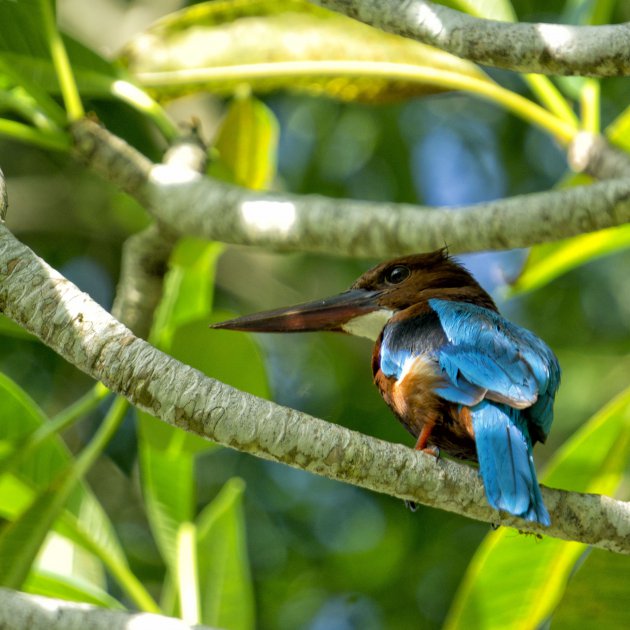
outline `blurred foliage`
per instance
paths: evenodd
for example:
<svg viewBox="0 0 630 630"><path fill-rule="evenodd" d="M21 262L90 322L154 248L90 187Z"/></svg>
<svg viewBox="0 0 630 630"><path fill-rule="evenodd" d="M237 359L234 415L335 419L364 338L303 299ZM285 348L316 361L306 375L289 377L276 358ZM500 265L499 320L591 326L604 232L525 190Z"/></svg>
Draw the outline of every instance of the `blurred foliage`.
<svg viewBox="0 0 630 630"><path fill-rule="evenodd" d="M175 132L177 119L199 118L211 141L209 174L245 186L366 199L457 205L580 183L568 174L563 146L577 129L602 130L614 145L630 151L630 105L626 80L554 79L481 69L433 49L370 29L297 0L224 0L190 6L167 16L145 7L157 24L133 23L142 2L102 3L85 13L77 0L58 1L69 63L53 63L40 0L0 3L0 164L7 175L11 205L7 224L19 237L104 306L110 307L123 239L148 223L142 208L71 162L59 76L65 76L64 98L74 82L86 111L95 111L107 127L156 160ZM345 628L536 627L552 621L553 627L626 626L630 578L627 558L547 538L541 541L426 508L410 514L400 502L218 447L114 402L40 343L0 317L0 581L33 592L106 606L154 610L228 628ZM364 341L327 334L259 337L208 330L208 324L229 316L333 294L350 285L370 262L299 254L280 255L186 238L174 247L151 342L206 374L239 388L387 440L411 443L370 384L369 348ZM630 367L629 237L626 226L520 251L461 257L511 318L535 330L556 350L564 370L551 437L536 457L548 462L546 484L578 490L604 492L628 499L628 375ZM443 3L481 17L595 24L630 19L628 3L611 0L448 0ZM128 33L129 43L115 63L103 53L120 30ZM165 111L159 104L185 94Z"/></svg>

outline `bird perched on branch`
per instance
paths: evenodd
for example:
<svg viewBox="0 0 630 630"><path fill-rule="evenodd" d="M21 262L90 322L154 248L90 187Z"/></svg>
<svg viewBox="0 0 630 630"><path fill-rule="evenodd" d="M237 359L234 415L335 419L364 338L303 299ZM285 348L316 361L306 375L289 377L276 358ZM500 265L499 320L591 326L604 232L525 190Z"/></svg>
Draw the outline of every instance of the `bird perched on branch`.
<svg viewBox="0 0 630 630"><path fill-rule="evenodd" d="M544 442L553 420L553 402L561 378L557 358L544 342L528 330L506 321L499 313L493 301L466 269L449 257L445 249L430 253L403 257L379 265L366 272L347 291L330 298L247 316L213 325L217 328L255 332L276 332L339 331L370 338L376 342L371 359L374 381L387 404L416 440L416 449L438 455L441 450L453 457L478 463L489 504L494 508L547 526L551 522L539 489L531 449L537 441Z"/></svg>

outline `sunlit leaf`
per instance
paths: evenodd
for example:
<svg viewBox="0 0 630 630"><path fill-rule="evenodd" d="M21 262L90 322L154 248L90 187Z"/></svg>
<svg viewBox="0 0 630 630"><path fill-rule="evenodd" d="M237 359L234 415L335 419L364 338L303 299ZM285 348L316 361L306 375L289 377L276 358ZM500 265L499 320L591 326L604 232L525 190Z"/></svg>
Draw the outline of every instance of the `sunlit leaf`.
<svg viewBox="0 0 630 630"><path fill-rule="evenodd" d="M245 526L242 505L244 486L242 480L235 478L226 483L217 497L202 512L197 519L198 531L198 556L200 589L202 609L202 622L209 625L237 630L247 630L254 627L254 599L246 547Z"/></svg>
<svg viewBox="0 0 630 630"><path fill-rule="evenodd" d="M452 607L445 627L451 629L536 628L550 616L561 599L568 579L577 561L586 549L586 545L547 538L519 535L512 529L503 528L487 536L472 561ZM557 452L542 479L545 484L575 491L613 494L624 474L630 442L630 388L598 413Z"/></svg>
<svg viewBox="0 0 630 630"><path fill-rule="evenodd" d="M221 161L231 172L233 182L256 190L268 189L273 182L277 168L277 154L279 134L279 126L274 114L264 103L252 97L237 97L230 105L221 126L215 142Z"/></svg>
<svg viewBox="0 0 630 630"><path fill-rule="evenodd" d="M491 81L476 65L429 46L384 32L314 6L304 0L263 0L247 2L226 0L199 4L163 18L132 41L123 52L123 60L136 80L161 98L172 98L204 89L220 94L233 94L241 85L249 85L254 91L265 92L281 89L300 90L346 100L386 101L450 89L460 89L455 85L439 85L433 77L446 71L456 83L458 77L474 78L484 81Z"/></svg>
<svg viewBox="0 0 630 630"><path fill-rule="evenodd" d="M513 286L513 293L522 293L540 288L565 273L592 260L624 250L630 247L630 225L625 225L611 228L581 235L556 243L539 245L535 249L536 254L529 258L520 276Z"/></svg>

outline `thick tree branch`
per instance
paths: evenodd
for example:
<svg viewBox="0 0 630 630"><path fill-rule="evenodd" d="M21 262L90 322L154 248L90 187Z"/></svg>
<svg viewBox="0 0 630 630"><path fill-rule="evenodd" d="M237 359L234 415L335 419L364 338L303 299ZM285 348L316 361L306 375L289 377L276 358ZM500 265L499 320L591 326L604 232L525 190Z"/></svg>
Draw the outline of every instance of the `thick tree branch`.
<svg viewBox="0 0 630 630"><path fill-rule="evenodd" d="M106 609L94 606L28 594L0 588L0 628L15 630L67 630L71 629L92 630L156 630L212 630L206 626L196 625L192 626L182 620L149 613L132 613Z"/></svg>
<svg viewBox="0 0 630 630"><path fill-rule="evenodd" d="M308 0L314 4L336 11L365 23L436 47L468 60L482 64L522 72L562 75L574 75L604 77L630 75L630 23L599 26L578 26L538 23L513 23L477 18L425 0Z"/></svg>
<svg viewBox="0 0 630 630"><path fill-rule="evenodd" d="M4 225L0 223L0 311L34 334L72 364L127 398L131 403L173 425L226 446L372 490L454 512L482 521L507 525L568 540L573 540L624 553L630 553L630 505L608 497L543 488L543 497L552 517L552 527L546 528L498 513L488 506L480 479L474 469L454 462L439 460L401 445L388 443L246 394L210 378L164 354L139 338L16 239ZM212 334L209 330L208 345L212 352Z"/></svg>
<svg viewBox="0 0 630 630"><path fill-rule="evenodd" d="M452 253L524 247L630 222L630 177L563 190L526 195L456 209L438 209L402 204L333 199L312 195L307 196L254 192L202 176L190 169L155 165L103 129L88 121L74 127L76 151L80 158L109 181L115 183L139 200L159 220L181 234L193 235L229 243L255 245L278 250L298 250L359 257L386 257L436 249L447 244Z"/></svg>

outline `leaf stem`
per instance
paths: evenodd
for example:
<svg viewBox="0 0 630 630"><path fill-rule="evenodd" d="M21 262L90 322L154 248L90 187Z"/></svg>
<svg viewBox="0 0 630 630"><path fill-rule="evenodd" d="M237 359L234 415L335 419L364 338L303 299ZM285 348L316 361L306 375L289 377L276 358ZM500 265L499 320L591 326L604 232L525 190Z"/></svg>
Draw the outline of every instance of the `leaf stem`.
<svg viewBox="0 0 630 630"><path fill-rule="evenodd" d="M14 469L23 461L40 445L51 436L61 431L94 409L110 392L104 385L98 383L79 399L48 422L40 426L33 432L25 436L24 440L15 445L14 450L5 458L0 461L0 474L4 474Z"/></svg>
<svg viewBox="0 0 630 630"><path fill-rule="evenodd" d="M51 0L40 0L39 4L41 9L44 27L44 32L48 42L52 59L57 75L68 117L71 122L81 119L84 115L84 110L64 43L56 24L53 6Z"/></svg>
<svg viewBox="0 0 630 630"><path fill-rule="evenodd" d="M61 151L67 151L70 147L70 142L68 137L64 134L41 130L17 121L0 118L0 135L26 142L43 148Z"/></svg>
<svg viewBox="0 0 630 630"><path fill-rule="evenodd" d="M338 61L316 62L310 60L239 65L217 68L207 68L149 73L140 73L135 77L145 86L149 87L186 85L192 83L201 83L211 87L213 83L242 82L273 78L285 78L289 80L299 77L319 78L327 76L355 78L359 76L367 78L394 79L415 83L422 83L453 90L464 90L496 103L529 122L549 132L564 144L570 143L577 130L577 125L567 121L524 97L499 85L486 77L478 77L426 67L388 62Z"/></svg>
<svg viewBox="0 0 630 630"><path fill-rule="evenodd" d="M600 134L600 83L598 79L586 78L580 93L580 99L582 123L582 127L584 130L594 134Z"/></svg>
<svg viewBox="0 0 630 630"><path fill-rule="evenodd" d="M155 124L164 136L169 142L174 140L178 137L180 133L176 125L161 106L142 89L130 82L122 80L115 80L110 87L110 90L113 95L130 105L135 109L147 115Z"/></svg>

